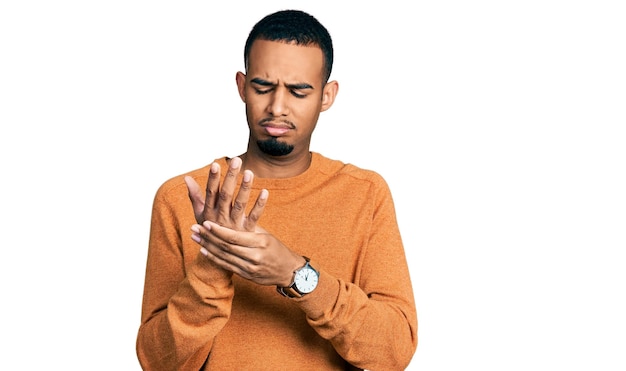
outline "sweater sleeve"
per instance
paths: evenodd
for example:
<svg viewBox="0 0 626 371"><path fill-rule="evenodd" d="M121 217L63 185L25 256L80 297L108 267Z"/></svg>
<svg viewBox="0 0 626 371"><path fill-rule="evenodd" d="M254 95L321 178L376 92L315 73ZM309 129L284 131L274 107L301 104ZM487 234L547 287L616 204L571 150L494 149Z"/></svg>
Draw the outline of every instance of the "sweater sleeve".
<svg viewBox="0 0 626 371"><path fill-rule="evenodd" d="M137 338L136 349L139 361L144 370L199 370L206 361L213 345L213 340L229 319L234 292L231 274L213 265L198 252L186 258L183 239L190 237L180 228L188 223L174 211L173 203L176 204L177 200L167 200L167 193L162 187L157 193L153 206L144 289L141 322ZM185 259L190 259L190 264L185 264ZM185 200L178 200L179 204Z"/></svg>
<svg viewBox="0 0 626 371"><path fill-rule="evenodd" d="M321 267L318 287L313 293L296 300L306 314L309 324L324 338L329 340L340 355L354 366L370 370L404 370L408 365L417 347L417 317L409 272L402 241L397 223L393 202L387 186L385 182L376 192L376 200L367 249L362 259L358 282L352 283L333 277Z"/></svg>

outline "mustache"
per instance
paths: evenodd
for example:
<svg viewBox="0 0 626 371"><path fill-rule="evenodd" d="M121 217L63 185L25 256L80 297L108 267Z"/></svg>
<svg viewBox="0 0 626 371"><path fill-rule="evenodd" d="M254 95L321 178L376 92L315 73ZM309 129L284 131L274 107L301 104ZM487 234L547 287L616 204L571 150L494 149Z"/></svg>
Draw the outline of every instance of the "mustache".
<svg viewBox="0 0 626 371"><path fill-rule="evenodd" d="M264 126L268 124L279 124L283 125L285 124L291 129L295 129L296 125L292 122L288 120L284 119L280 119L278 120L274 118L269 117L261 120L257 123L261 126Z"/></svg>

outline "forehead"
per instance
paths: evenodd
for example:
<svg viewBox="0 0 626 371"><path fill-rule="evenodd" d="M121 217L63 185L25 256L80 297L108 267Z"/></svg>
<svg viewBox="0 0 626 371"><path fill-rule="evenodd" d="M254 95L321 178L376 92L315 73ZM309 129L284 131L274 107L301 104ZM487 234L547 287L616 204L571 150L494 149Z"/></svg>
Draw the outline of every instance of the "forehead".
<svg viewBox="0 0 626 371"><path fill-rule="evenodd" d="M314 82L321 81L324 61L322 51L320 47L316 45L306 46L280 41L256 40L251 47L248 64L248 69L247 73L250 78L259 77L270 80L283 80L287 82Z"/></svg>

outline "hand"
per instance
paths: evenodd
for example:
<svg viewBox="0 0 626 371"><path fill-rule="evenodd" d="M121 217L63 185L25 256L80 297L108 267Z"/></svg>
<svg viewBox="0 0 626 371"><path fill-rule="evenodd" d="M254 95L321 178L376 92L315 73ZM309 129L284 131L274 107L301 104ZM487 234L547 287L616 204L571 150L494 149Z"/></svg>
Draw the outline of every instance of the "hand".
<svg viewBox="0 0 626 371"><path fill-rule="evenodd" d="M219 267L261 285L275 285L285 287L290 285L293 278L293 271L305 264L305 259L291 250L271 234L259 227L257 232L239 231L221 226L211 221L207 221L200 225L193 225L192 230L192 239L202 246L201 253Z"/></svg>
<svg viewBox="0 0 626 371"><path fill-rule="evenodd" d="M230 160L228 172L220 189L220 166L216 163L211 164L205 194L203 194L199 185L190 175L185 178L196 221L200 224L208 220L236 230L254 231L257 223L264 209L268 196L267 190L261 191L250 213L246 217L245 212L250 196L254 175L250 170L245 170L240 188L234 201L233 198L242 162L238 156Z"/></svg>

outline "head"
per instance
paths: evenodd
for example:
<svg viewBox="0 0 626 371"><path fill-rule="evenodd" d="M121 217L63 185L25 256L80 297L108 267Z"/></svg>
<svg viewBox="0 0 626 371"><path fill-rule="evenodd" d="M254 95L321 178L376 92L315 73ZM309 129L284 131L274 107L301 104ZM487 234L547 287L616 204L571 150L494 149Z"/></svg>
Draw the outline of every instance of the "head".
<svg viewBox="0 0 626 371"><path fill-rule="evenodd" d="M247 71L249 66L250 52L253 43L258 39L270 41L275 41L305 46L316 46L320 48L324 57L323 81L324 85L329 79L331 74L333 62L333 46L331 36L325 27L315 18L311 15L302 11L296 10L282 10L266 16L257 23L250 32L245 45L244 52L244 65Z"/></svg>
<svg viewBox="0 0 626 371"><path fill-rule="evenodd" d="M244 50L244 58L246 73L238 72L236 79L240 95L246 106L246 113L250 130L248 153L273 156L308 156L311 137L320 113L332 105L339 86L335 81L329 81L333 60L332 41L326 28L310 15L301 11L285 10L268 15L255 25L249 35Z"/></svg>

